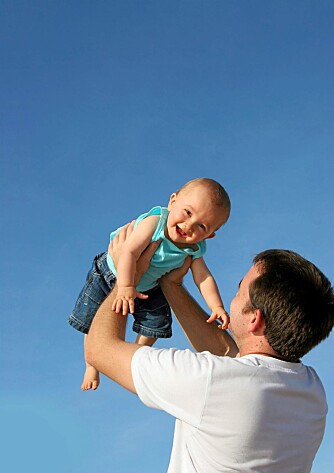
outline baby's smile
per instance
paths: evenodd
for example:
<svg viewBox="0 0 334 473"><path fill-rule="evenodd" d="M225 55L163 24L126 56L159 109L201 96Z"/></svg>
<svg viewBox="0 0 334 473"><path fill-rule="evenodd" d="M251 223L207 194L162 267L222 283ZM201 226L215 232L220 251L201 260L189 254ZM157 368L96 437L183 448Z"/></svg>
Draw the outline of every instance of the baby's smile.
<svg viewBox="0 0 334 473"><path fill-rule="evenodd" d="M186 238L188 236L186 232L184 232L177 224L176 227L176 231L179 236L183 238Z"/></svg>

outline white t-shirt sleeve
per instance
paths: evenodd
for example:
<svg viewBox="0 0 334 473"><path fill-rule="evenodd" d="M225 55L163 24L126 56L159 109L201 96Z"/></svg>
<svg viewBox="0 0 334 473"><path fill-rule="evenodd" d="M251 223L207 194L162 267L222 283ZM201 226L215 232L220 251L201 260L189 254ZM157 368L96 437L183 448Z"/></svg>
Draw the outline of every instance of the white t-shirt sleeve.
<svg viewBox="0 0 334 473"><path fill-rule="evenodd" d="M211 364L205 353L194 353L189 350L165 349L158 349L147 347L143 347L134 354L132 362L132 374L136 390L141 401L149 407L163 410L175 417L197 427L200 422L212 369Z"/></svg>

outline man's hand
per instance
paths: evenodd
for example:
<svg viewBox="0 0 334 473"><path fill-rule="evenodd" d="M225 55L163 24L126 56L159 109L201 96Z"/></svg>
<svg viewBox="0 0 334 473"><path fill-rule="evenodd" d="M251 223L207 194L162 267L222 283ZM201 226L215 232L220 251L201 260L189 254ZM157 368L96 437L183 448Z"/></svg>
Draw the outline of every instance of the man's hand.
<svg viewBox="0 0 334 473"><path fill-rule="evenodd" d="M124 243L131 234L133 232L135 221L132 222L122 227L122 228L116 235L110 244L109 243L108 252L112 259L116 269L117 269L118 260L123 248ZM157 241L151 243L141 255L138 260L136 265L135 282L134 280L136 286L141 278L148 268L152 257L155 252L160 244L161 241Z"/></svg>
<svg viewBox="0 0 334 473"><path fill-rule="evenodd" d="M192 260L190 256L188 256L185 260L185 261L182 267L173 270L163 276L160 280L160 284L163 288L164 283L169 284L167 283L175 284L179 286L182 285L182 281L184 277L188 271L191 265Z"/></svg>

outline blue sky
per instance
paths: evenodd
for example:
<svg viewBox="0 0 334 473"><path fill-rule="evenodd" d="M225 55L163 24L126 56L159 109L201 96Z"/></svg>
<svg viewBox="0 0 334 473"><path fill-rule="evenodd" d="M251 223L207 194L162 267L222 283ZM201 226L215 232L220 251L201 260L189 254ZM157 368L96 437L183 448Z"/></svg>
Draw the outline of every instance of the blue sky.
<svg viewBox="0 0 334 473"><path fill-rule="evenodd" d="M30 1L2 0L0 7L1 112L0 121L2 243L1 248L2 273L1 388L0 400L2 463L12 473L21 471L79 473L115 471L155 473L167 471L174 422L166 414L145 408L138 399L104 378L97 392L82 393L80 387L83 370L82 339L66 322L94 255L106 249L110 231L156 205L165 205L173 192L189 179L202 176L215 178L227 188L232 201L231 219L210 243L206 261L216 278L227 306L256 252L269 248L285 248L295 250L316 264L333 282L333 170L333 37L334 3L330 0L283 0L85 1ZM303 360L316 368L326 388L330 410L325 438L314 464L313 473L331 473L334 468L332 451L334 390L332 362L333 335ZM185 338L175 321L173 338L156 346L189 347ZM185 285L202 302L188 277Z"/></svg>

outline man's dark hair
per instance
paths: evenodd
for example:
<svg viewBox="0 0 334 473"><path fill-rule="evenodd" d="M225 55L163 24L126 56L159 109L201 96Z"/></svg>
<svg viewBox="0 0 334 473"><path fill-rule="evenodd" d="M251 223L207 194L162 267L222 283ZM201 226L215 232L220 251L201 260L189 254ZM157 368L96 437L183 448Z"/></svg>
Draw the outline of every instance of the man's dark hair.
<svg viewBox="0 0 334 473"><path fill-rule="evenodd" d="M333 327L334 317L334 293L330 282L324 274L313 264L296 253L286 250L277 250L273 249L259 253L253 260L261 275L252 282L249 289L250 303L249 310L259 309L264 319L266 327L265 335L271 347L275 350L277 354L290 361L297 361L323 340L328 337Z"/></svg>

